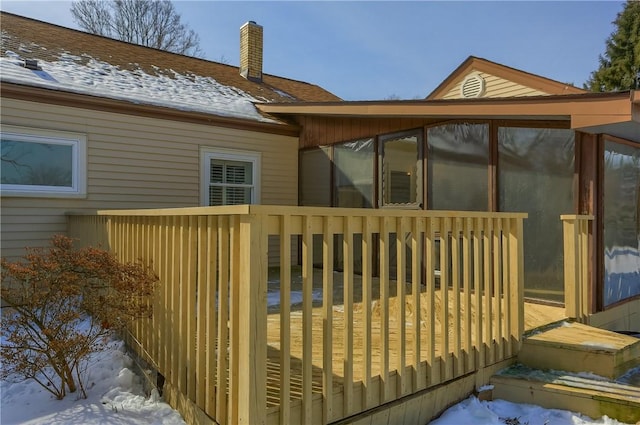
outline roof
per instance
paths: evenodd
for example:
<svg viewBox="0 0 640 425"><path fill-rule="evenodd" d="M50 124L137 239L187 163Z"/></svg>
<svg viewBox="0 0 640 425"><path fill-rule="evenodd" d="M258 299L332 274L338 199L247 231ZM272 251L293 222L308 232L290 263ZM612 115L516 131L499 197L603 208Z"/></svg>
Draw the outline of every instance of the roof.
<svg viewBox="0 0 640 425"><path fill-rule="evenodd" d="M354 117L367 118L432 118L440 120L472 120L477 119L559 121L569 121L571 128L591 133L604 133L638 142L640 142L640 91L628 91L609 93L594 93L588 92L580 94L499 98L377 101L309 102L294 104L274 103L256 105L263 112L279 116Z"/></svg>
<svg viewBox="0 0 640 425"><path fill-rule="evenodd" d="M237 67L132 44L67 28L3 12L0 15L0 27L2 31L2 50L0 58L0 78L3 84L3 96L10 93L6 85L18 85L47 90L53 98L62 92L120 101L122 108L132 104L146 105L249 121L278 124L278 120L258 112L252 103L260 102L339 101L338 97L316 85L271 75L264 74L262 82L249 81L241 76ZM26 59L36 59L38 68L34 70L24 67ZM47 94L38 96L44 100Z"/></svg>
<svg viewBox="0 0 640 425"><path fill-rule="evenodd" d="M560 82L544 77L513 68L478 57L470 56L461 64L425 98L431 100L445 98L455 87L460 85L467 76L474 73L492 77L503 83L507 81L519 86L521 92L528 92L534 95L553 95L578 94L588 92L570 84Z"/></svg>

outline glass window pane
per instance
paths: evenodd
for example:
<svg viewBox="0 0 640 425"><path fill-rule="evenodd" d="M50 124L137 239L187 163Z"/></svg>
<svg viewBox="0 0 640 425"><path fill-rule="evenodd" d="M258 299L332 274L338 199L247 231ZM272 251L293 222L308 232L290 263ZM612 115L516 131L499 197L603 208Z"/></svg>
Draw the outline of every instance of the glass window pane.
<svg viewBox="0 0 640 425"><path fill-rule="evenodd" d="M252 184L252 163L248 162L211 159L211 183L247 184Z"/></svg>
<svg viewBox="0 0 640 425"><path fill-rule="evenodd" d="M227 161L225 173L225 182L232 184L252 184L252 164L245 162Z"/></svg>
<svg viewBox="0 0 640 425"><path fill-rule="evenodd" d="M239 205L246 204L250 203L251 199L251 188L243 187L225 187L225 205Z"/></svg>
<svg viewBox="0 0 640 425"><path fill-rule="evenodd" d="M428 208L438 210L483 211L488 210L488 173L489 151L489 124L469 124L461 123L438 126L428 129L427 135L428 155L427 159L428 175Z"/></svg>
<svg viewBox="0 0 640 425"><path fill-rule="evenodd" d="M219 206L224 205L223 198L223 188L220 186L210 186L209 189L209 206Z"/></svg>
<svg viewBox="0 0 640 425"><path fill-rule="evenodd" d="M3 137L1 145L1 184L37 186L66 187L73 187L73 145L69 144L39 143L12 140Z"/></svg>
<svg viewBox="0 0 640 425"><path fill-rule="evenodd" d="M421 200L422 180L419 164L419 135L412 135L395 137L383 140L382 145L383 152L382 165L382 195L383 205L398 205L405 204L412 205L419 204Z"/></svg>
<svg viewBox="0 0 640 425"><path fill-rule="evenodd" d="M574 131L567 129L512 128L501 127L498 132L499 150L499 173L498 178L500 211L513 212L528 212L528 218L524 220L524 264L525 296L554 301L564 301L563 237L560 215L574 213L573 189L574 169Z"/></svg>
<svg viewBox="0 0 640 425"><path fill-rule="evenodd" d="M223 161L215 160L211 160L210 173L210 183L222 183L224 174L224 165Z"/></svg>
<svg viewBox="0 0 640 425"><path fill-rule="evenodd" d="M334 146L335 193L336 199L335 205L339 207L370 208L373 206L373 195L374 163L375 155L373 138L365 140L346 143Z"/></svg>
<svg viewBox="0 0 640 425"><path fill-rule="evenodd" d="M604 304L609 305L618 301L640 294L640 148L606 141L605 146L604 171L604 267L605 271L604 294Z"/></svg>
<svg viewBox="0 0 640 425"><path fill-rule="evenodd" d="M331 175L330 150L329 146L317 149L300 151L300 160L299 204L305 206L331 206L331 192L330 187Z"/></svg>

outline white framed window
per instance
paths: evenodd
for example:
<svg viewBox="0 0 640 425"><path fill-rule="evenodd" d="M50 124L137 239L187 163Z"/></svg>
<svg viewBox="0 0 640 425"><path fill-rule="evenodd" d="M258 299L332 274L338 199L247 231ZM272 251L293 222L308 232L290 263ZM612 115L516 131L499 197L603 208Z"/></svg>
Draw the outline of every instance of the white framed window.
<svg viewBox="0 0 640 425"><path fill-rule="evenodd" d="M3 125L0 134L1 161L0 172L0 187L2 195L11 196L52 197L86 197L87 178L86 159L87 141L86 136L82 134L49 130Z"/></svg>
<svg viewBox="0 0 640 425"><path fill-rule="evenodd" d="M260 203L260 172L261 154L256 152L204 147L201 150L201 203L205 206L235 205Z"/></svg>

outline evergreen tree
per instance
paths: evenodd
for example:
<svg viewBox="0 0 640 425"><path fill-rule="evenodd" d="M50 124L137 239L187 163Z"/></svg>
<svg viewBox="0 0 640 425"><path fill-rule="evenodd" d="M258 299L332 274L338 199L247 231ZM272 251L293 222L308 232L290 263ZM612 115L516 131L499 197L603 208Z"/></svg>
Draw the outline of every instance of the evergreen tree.
<svg viewBox="0 0 640 425"><path fill-rule="evenodd" d="M584 87L594 92L618 91L640 89L640 0L628 0L624 5L623 9L617 16L613 23L617 28L606 41L606 52L599 56L599 68L593 72Z"/></svg>

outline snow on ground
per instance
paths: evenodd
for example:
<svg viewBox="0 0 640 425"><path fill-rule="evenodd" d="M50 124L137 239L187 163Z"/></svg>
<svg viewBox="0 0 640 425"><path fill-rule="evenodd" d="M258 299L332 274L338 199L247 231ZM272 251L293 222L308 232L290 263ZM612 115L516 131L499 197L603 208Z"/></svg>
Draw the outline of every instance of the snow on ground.
<svg viewBox="0 0 640 425"><path fill-rule="evenodd" d="M91 357L88 367L88 399L79 399L76 394L71 394L62 400L57 400L33 381L12 382L0 381L1 402L0 407L0 424L5 425L174 425L185 423L180 415L154 393L149 397L144 395L140 378L131 370L132 360L125 352L122 341L112 341L106 350ZM547 409L532 405L510 403L502 400L482 401L473 396L447 410L441 417L430 423L434 425L458 425L463 424L486 425L586 425L590 424L619 425L618 421L605 417L595 420L579 414L561 410Z"/></svg>
<svg viewBox="0 0 640 425"><path fill-rule="evenodd" d="M280 305L281 296L280 291L269 290L267 293L267 303L268 307L275 307ZM291 291L290 293L291 305L297 305L302 304L303 300L303 291ZM312 292L312 302L321 301L323 294L321 289L314 289Z"/></svg>
<svg viewBox="0 0 640 425"><path fill-rule="evenodd" d="M149 397L144 395L140 378L131 371L132 359L124 352L124 344L120 341L113 341L105 351L93 355L89 360L87 382L87 399L79 399L76 394L69 394L64 400L58 400L32 380L12 383L0 380L1 403L0 420L1 425L105 425L158 425L163 424L170 425L185 424L181 416L166 403L162 402L156 393Z"/></svg>
<svg viewBox="0 0 640 425"><path fill-rule="evenodd" d="M475 397L470 397L444 412L437 420L433 421L430 425L454 425L467 424L498 425L583 425L591 424L618 425L622 423L605 416L596 420L580 414L558 409L545 409L538 406L525 404L516 404L501 400L488 401L481 401Z"/></svg>

